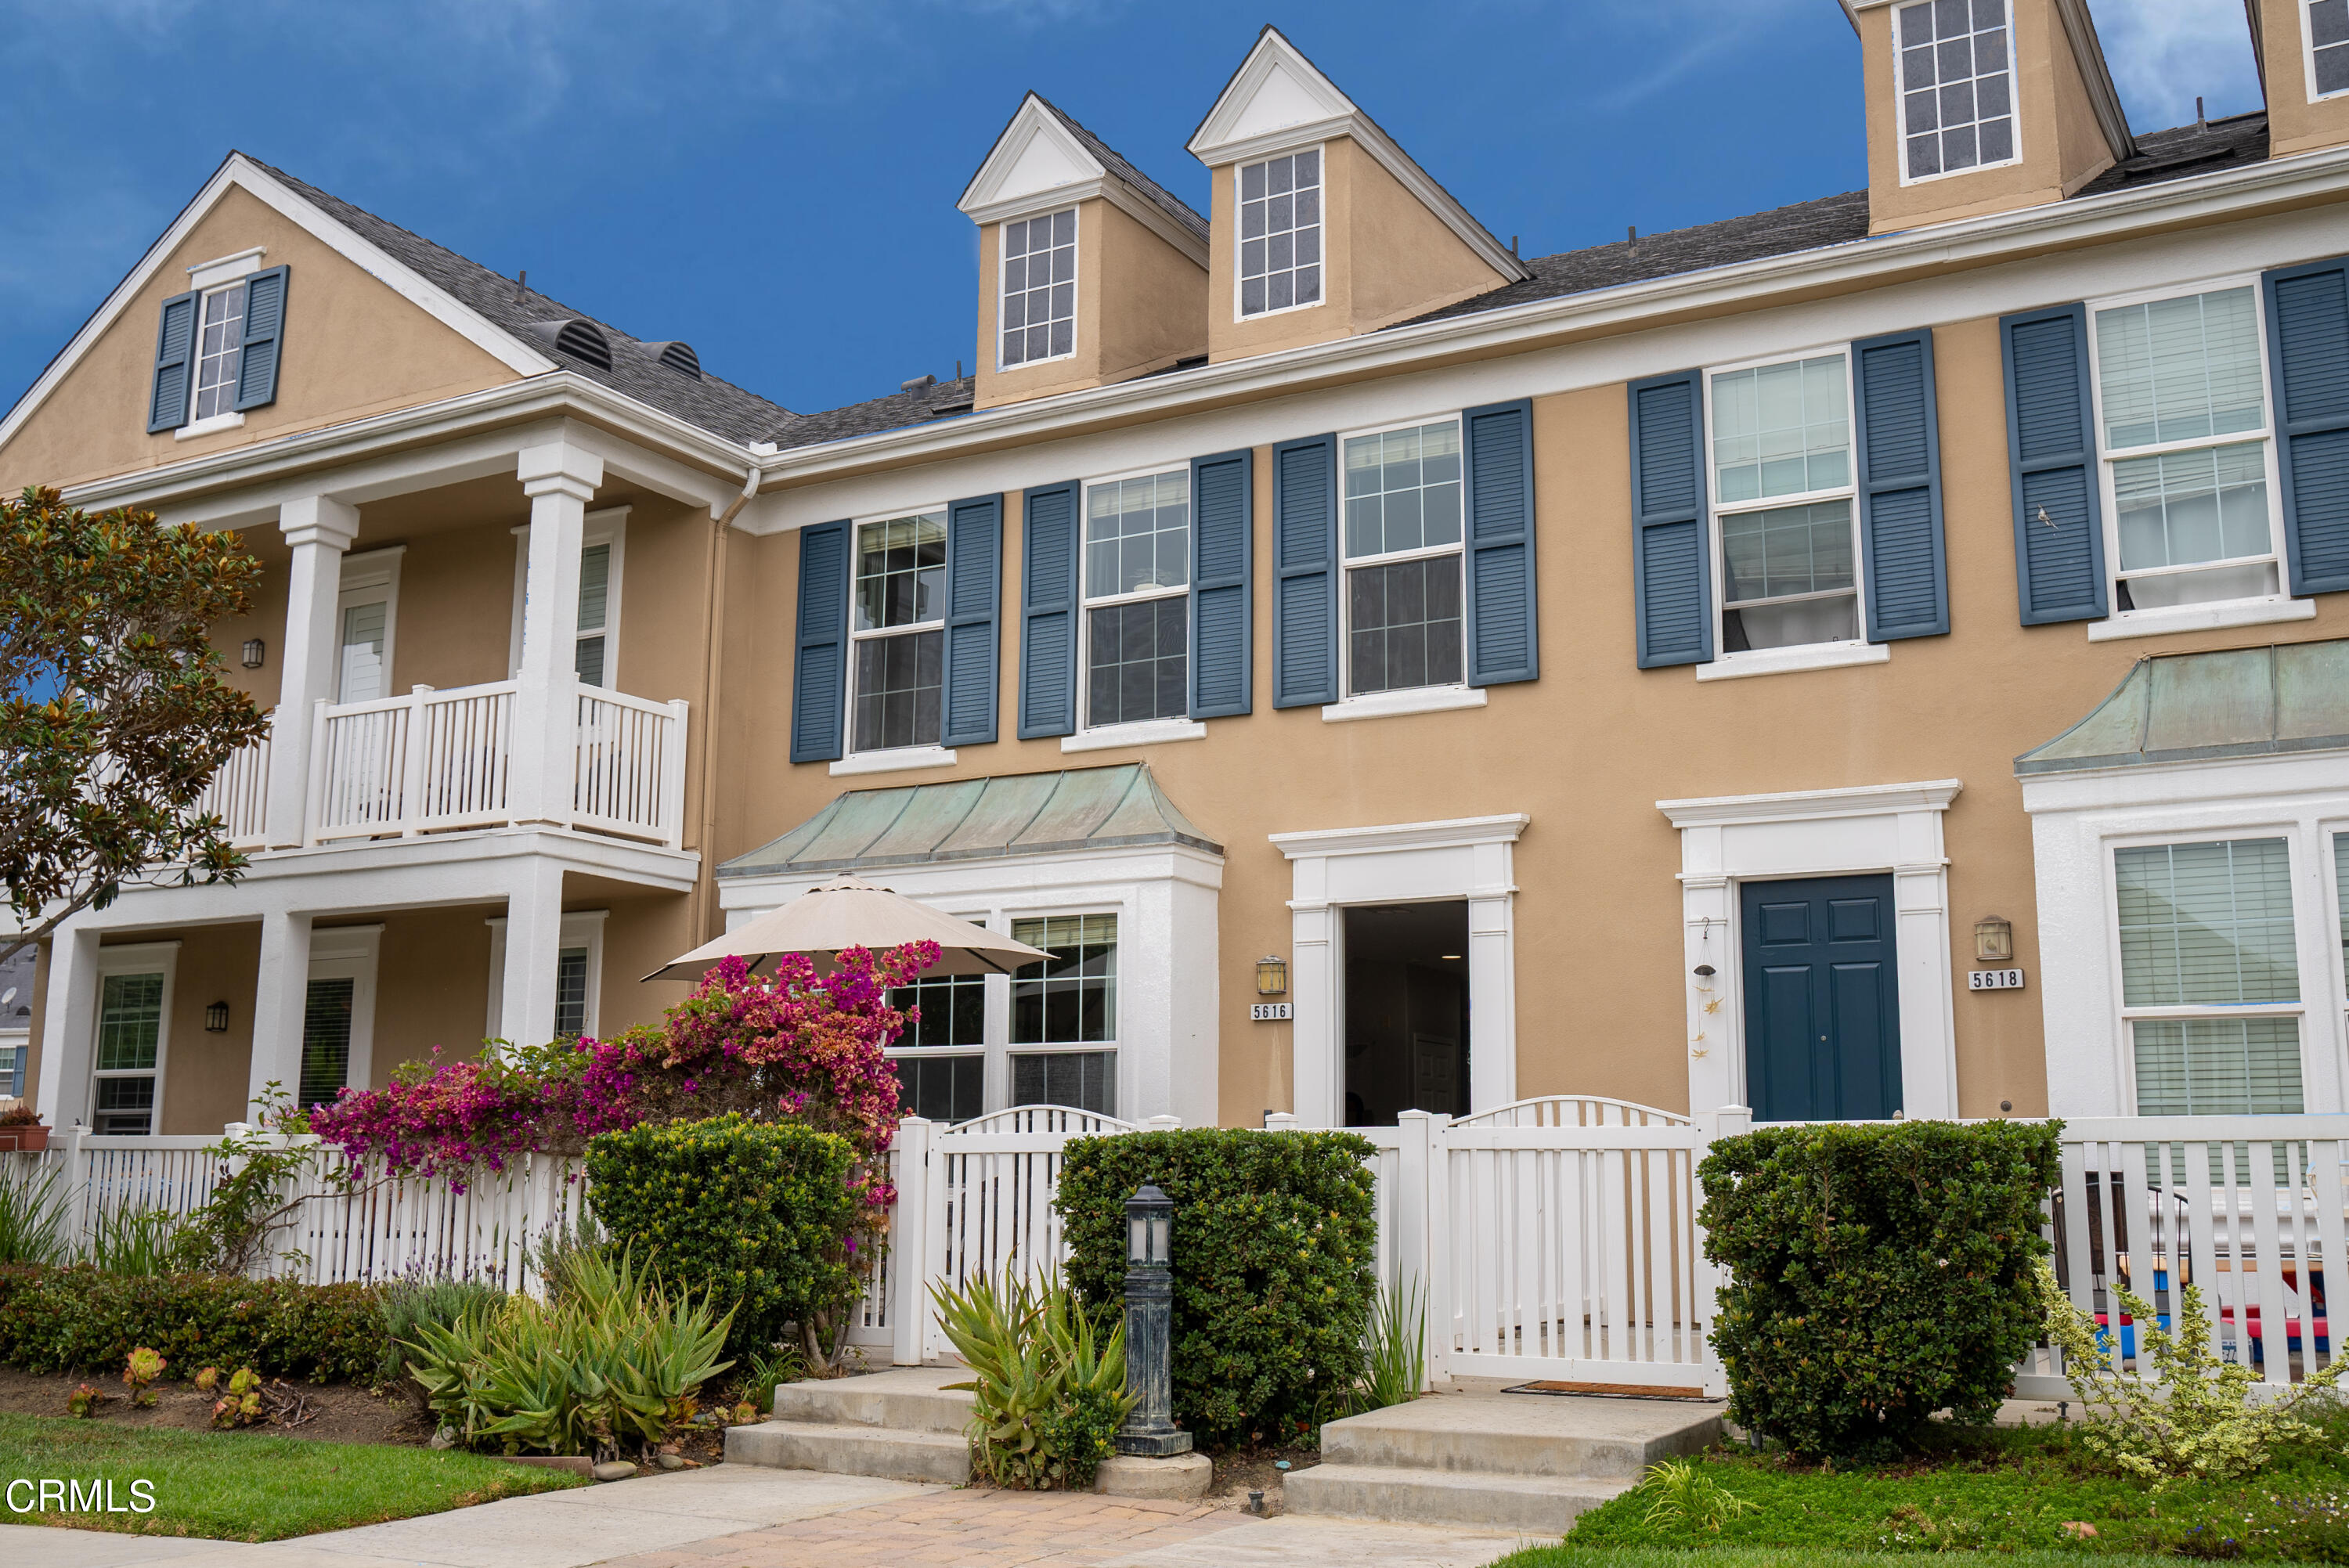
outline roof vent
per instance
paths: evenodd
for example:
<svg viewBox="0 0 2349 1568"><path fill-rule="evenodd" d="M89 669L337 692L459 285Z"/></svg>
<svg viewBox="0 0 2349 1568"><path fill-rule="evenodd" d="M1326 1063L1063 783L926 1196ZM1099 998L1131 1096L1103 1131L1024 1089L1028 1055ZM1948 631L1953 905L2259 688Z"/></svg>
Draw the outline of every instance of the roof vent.
<svg viewBox="0 0 2349 1568"><path fill-rule="evenodd" d="M661 343L646 344L646 347L654 351L661 363L682 374L698 379L703 373L696 352L689 345L679 340Z"/></svg>
<svg viewBox="0 0 2349 1568"><path fill-rule="evenodd" d="M601 328L583 317L565 320L531 323L524 328L530 336L541 345L608 372L614 365L609 343Z"/></svg>
<svg viewBox="0 0 2349 1568"><path fill-rule="evenodd" d="M936 377L933 375L926 375L907 380L901 383L901 394L918 394L926 392L936 385Z"/></svg>

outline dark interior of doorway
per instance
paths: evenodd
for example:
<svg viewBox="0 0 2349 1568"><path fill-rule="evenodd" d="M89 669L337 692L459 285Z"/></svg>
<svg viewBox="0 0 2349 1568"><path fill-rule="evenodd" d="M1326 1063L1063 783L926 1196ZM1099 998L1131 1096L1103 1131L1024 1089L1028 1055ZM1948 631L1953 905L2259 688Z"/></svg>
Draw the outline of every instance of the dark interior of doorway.
<svg viewBox="0 0 2349 1568"><path fill-rule="evenodd" d="M1399 1111L1414 1109L1452 1116L1468 1109L1469 1013L1467 903L1452 902L1347 907L1344 912L1345 1125L1361 1127L1395 1125Z"/></svg>

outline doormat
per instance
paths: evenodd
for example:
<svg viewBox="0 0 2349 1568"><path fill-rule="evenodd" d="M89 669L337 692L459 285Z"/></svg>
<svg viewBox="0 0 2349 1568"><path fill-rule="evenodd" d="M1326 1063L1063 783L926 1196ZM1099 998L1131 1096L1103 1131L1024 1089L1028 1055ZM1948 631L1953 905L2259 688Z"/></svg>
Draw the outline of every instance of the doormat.
<svg viewBox="0 0 2349 1568"><path fill-rule="evenodd" d="M1694 1401L1709 1400L1702 1387L1650 1386L1575 1381L1545 1380L1535 1381L1503 1389L1503 1393Z"/></svg>

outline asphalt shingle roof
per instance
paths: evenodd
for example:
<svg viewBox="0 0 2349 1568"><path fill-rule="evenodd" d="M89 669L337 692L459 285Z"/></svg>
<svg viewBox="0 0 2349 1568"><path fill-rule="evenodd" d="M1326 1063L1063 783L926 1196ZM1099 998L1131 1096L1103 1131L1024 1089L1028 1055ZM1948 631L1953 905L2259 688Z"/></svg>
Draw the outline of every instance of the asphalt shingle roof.
<svg viewBox="0 0 2349 1568"><path fill-rule="evenodd" d="M1205 243L1209 234L1208 221L1147 175L1040 93L1033 95L1111 173L1150 200L1177 223Z"/></svg>

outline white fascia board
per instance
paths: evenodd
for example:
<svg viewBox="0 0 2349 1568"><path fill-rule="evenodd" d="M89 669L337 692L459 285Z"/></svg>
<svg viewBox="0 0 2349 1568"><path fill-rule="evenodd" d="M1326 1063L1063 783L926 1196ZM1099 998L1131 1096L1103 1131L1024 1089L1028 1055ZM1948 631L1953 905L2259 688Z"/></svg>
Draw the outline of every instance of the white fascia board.
<svg viewBox="0 0 2349 1568"><path fill-rule="evenodd" d="M778 489L1057 438L1414 368L1419 362L1531 351L1567 335L1621 334L1669 315L1754 313L1797 295L1868 288L1926 267L1971 268L2033 258L2070 246L2116 242L2240 219L2303 202L2349 198L2349 148L2328 148L2253 166L1942 224L1490 310L1201 366L1176 376L1154 377L1018 402L926 424L761 455L762 488L771 500ZM765 532L797 527L756 505Z"/></svg>
<svg viewBox="0 0 2349 1568"><path fill-rule="evenodd" d="M72 487L65 493L68 503L89 509L136 504L163 512L172 521L248 519L274 510L279 497L329 493L356 502L419 488L403 475L430 473L438 483L499 471L524 442L510 427L567 418L594 421L595 428L574 424L583 441L602 441L608 463L621 440L635 441L641 449L632 462L642 474L660 473L662 492L721 511L739 492L741 474L753 459L747 449L566 370L152 469L134 470ZM489 462L491 453L506 454L505 463ZM474 447L446 447L476 437Z"/></svg>
<svg viewBox="0 0 2349 1568"><path fill-rule="evenodd" d="M0 418L0 446L5 444L147 286L188 233L233 188L243 189L521 376L534 377L557 368L556 363L523 340L495 325L316 207L241 154L233 153L4 418Z"/></svg>

